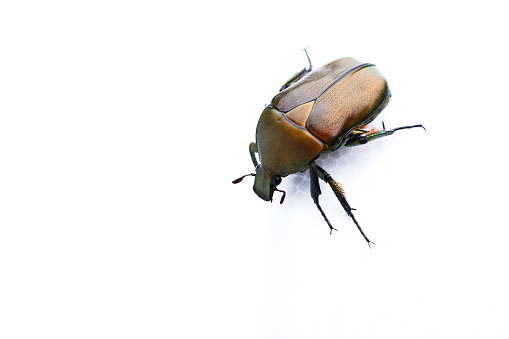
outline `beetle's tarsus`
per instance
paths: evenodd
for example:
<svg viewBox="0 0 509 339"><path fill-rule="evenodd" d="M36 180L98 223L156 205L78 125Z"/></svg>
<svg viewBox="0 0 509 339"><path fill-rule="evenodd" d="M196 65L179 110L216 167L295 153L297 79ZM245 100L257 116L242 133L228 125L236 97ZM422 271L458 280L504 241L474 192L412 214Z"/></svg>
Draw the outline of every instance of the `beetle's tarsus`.
<svg viewBox="0 0 509 339"><path fill-rule="evenodd" d="M316 202L315 203L316 205L323 217L327 223L330 229L330 234L332 234L332 230L336 230L331 224L330 222L323 211L320 205Z"/></svg>
<svg viewBox="0 0 509 339"><path fill-rule="evenodd" d="M372 241L370 241L364 233L362 229L354 216L351 212L349 213L347 212L349 215L353 220L361 234L367 242L369 247L371 248L370 243L374 244L375 245Z"/></svg>
<svg viewBox="0 0 509 339"><path fill-rule="evenodd" d="M310 163L310 172L314 167L314 171L320 174L320 177L329 184L348 216L351 217L361 234L368 243L368 247L370 244L371 243L375 244L369 240L363 231L352 212L352 211L356 209L350 207L345 197L344 193L336 181L322 168L313 163L313 168ZM319 206L320 210L324 216L323 212ZM313 181L313 179L310 180Z"/></svg>
<svg viewBox="0 0 509 339"><path fill-rule="evenodd" d="M426 130L424 126L420 124L417 125L405 126L404 126L392 129L391 131L393 132L403 129L408 129L420 127L424 129L426 132Z"/></svg>

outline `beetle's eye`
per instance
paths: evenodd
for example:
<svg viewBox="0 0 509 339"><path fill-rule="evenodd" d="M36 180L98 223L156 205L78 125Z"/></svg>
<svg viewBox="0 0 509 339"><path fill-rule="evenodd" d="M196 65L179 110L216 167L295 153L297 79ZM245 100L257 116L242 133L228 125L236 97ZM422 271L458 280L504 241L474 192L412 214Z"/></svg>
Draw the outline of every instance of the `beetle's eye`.
<svg viewBox="0 0 509 339"><path fill-rule="evenodd" d="M282 181L281 177L279 176L275 176L272 180L271 184L272 186L276 186L280 184Z"/></svg>

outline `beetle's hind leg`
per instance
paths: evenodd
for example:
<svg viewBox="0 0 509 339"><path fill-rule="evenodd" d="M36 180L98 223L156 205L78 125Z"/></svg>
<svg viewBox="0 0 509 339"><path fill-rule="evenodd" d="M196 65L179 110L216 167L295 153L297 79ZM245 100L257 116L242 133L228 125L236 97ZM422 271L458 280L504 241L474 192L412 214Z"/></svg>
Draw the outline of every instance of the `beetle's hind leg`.
<svg viewBox="0 0 509 339"><path fill-rule="evenodd" d="M321 179L327 182L332 189L348 216L352 218L358 229L364 238L367 242L369 246L374 243L368 239L356 219L352 212L353 208L351 208L347 201L342 189L336 181L322 168L316 165L315 166L315 171L317 171ZM310 167L311 170L311 164Z"/></svg>
<svg viewBox="0 0 509 339"><path fill-rule="evenodd" d="M318 199L321 192L319 185L317 168L319 168L315 163L314 161L309 164L310 182L310 189L313 200L323 217L327 223L330 229L331 234L332 234L332 230L338 230L333 227L323 211L319 203Z"/></svg>
<svg viewBox="0 0 509 339"><path fill-rule="evenodd" d="M366 144L370 141L391 135L396 131L403 129L419 128L418 127L425 129L424 126L420 125L405 126L396 128L390 130L386 130L385 126L382 121L383 129L379 130L373 129L368 131L360 128L354 130L349 134L348 139L345 145L350 147L355 146Z"/></svg>

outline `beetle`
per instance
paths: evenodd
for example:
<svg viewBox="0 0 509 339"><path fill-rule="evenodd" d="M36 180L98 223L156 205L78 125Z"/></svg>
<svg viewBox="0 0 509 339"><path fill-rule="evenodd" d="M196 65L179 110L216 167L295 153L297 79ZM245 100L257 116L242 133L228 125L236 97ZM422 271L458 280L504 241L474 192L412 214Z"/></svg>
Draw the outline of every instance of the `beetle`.
<svg viewBox="0 0 509 339"><path fill-rule="evenodd" d="M261 199L272 202L274 191L282 193L281 205L287 193L277 188L283 177L308 170L310 175L310 192L314 203L329 226L331 235L335 229L326 216L319 203L320 188L319 178L329 185L347 214L353 221L368 244L372 243L364 233L356 219L339 183L333 179L329 173L314 162L323 153L333 152L344 146L348 147L362 145L379 138L391 135L398 130L420 127L426 129L421 125L405 126L387 130L382 122L383 130L367 130L366 125L375 119L391 100L391 93L386 80L372 63L363 63L351 57L344 57L333 61L316 70L312 71L312 64L306 49L304 49L309 65L286 81L270 103L262 112L256 130L256 141L249 144L249 152L256 171L232 181L235 185L248 176L255 176L253 190ZM259 164L254 153L258 153Z"/></svg>

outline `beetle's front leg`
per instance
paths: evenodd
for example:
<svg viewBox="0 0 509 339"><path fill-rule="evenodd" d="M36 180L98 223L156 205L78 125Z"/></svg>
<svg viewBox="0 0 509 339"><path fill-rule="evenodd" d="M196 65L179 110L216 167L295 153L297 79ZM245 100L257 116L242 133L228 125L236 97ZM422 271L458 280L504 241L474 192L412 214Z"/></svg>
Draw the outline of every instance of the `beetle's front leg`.
<svg viewBox="0 0 509 339"><path fill-rule="evenodd" d="M257 144L255 142L251 142L249 146L249 152L253 163L255 167L255 169L258 165L258 163L255 154L256 153L258 152Z"/></svg>
<svg viewBox="0 0 509 339"><path fill-rule="evenodd" d="M375 130L367 131L359 129L354 130L350 133L349 138L345 145L350 147L355 146L366 144L370 141L380 138L391 135L396 131L403 129L407 129L419 127L423 128L425 130L424 126L420 125L405 126L396 128L389 130L385 130L385 127L382 121L383 130Z"/></svg>
<svg viewBox="0 0 509 339"><path fill-rule="evenodd" d="M362 229L354 216L352 212L353 208L351 208L346 199L341 188L338 184L322 167L316 166L318 173L323 180L327 182L332 189L338 199L346 212L352 219L356 225L358 229L364 238L368 243L369 247L371 243L374 244L374 243L370 241L364 233Z"/></svg>
<svg viewBox="0 0 509 339"><path fill-rule="evenodd" d="M317 166L314 161L309 164L310 182L310 187L311 195L313 199L314 202L327 223L330 229L331 234L332 234L332 230L336 230L331 224L319 204L319 200L318 199L321 192L319 185L318 177Z"/></svg>
<svg viewBox="0 0 509 339"><path fill-rule="evenodd" d="M255 142L251 142L249 146L249 150L251 158L255 167L255 169L258 165L255 154L256 153L258 152L257 146ZM249 176L253 176L257 175L254 173L250 173L232 181L233 184L236 184L241 182L245 177ZM284 198L284 195L283 198L281 201L281 204Z"/></svg>

